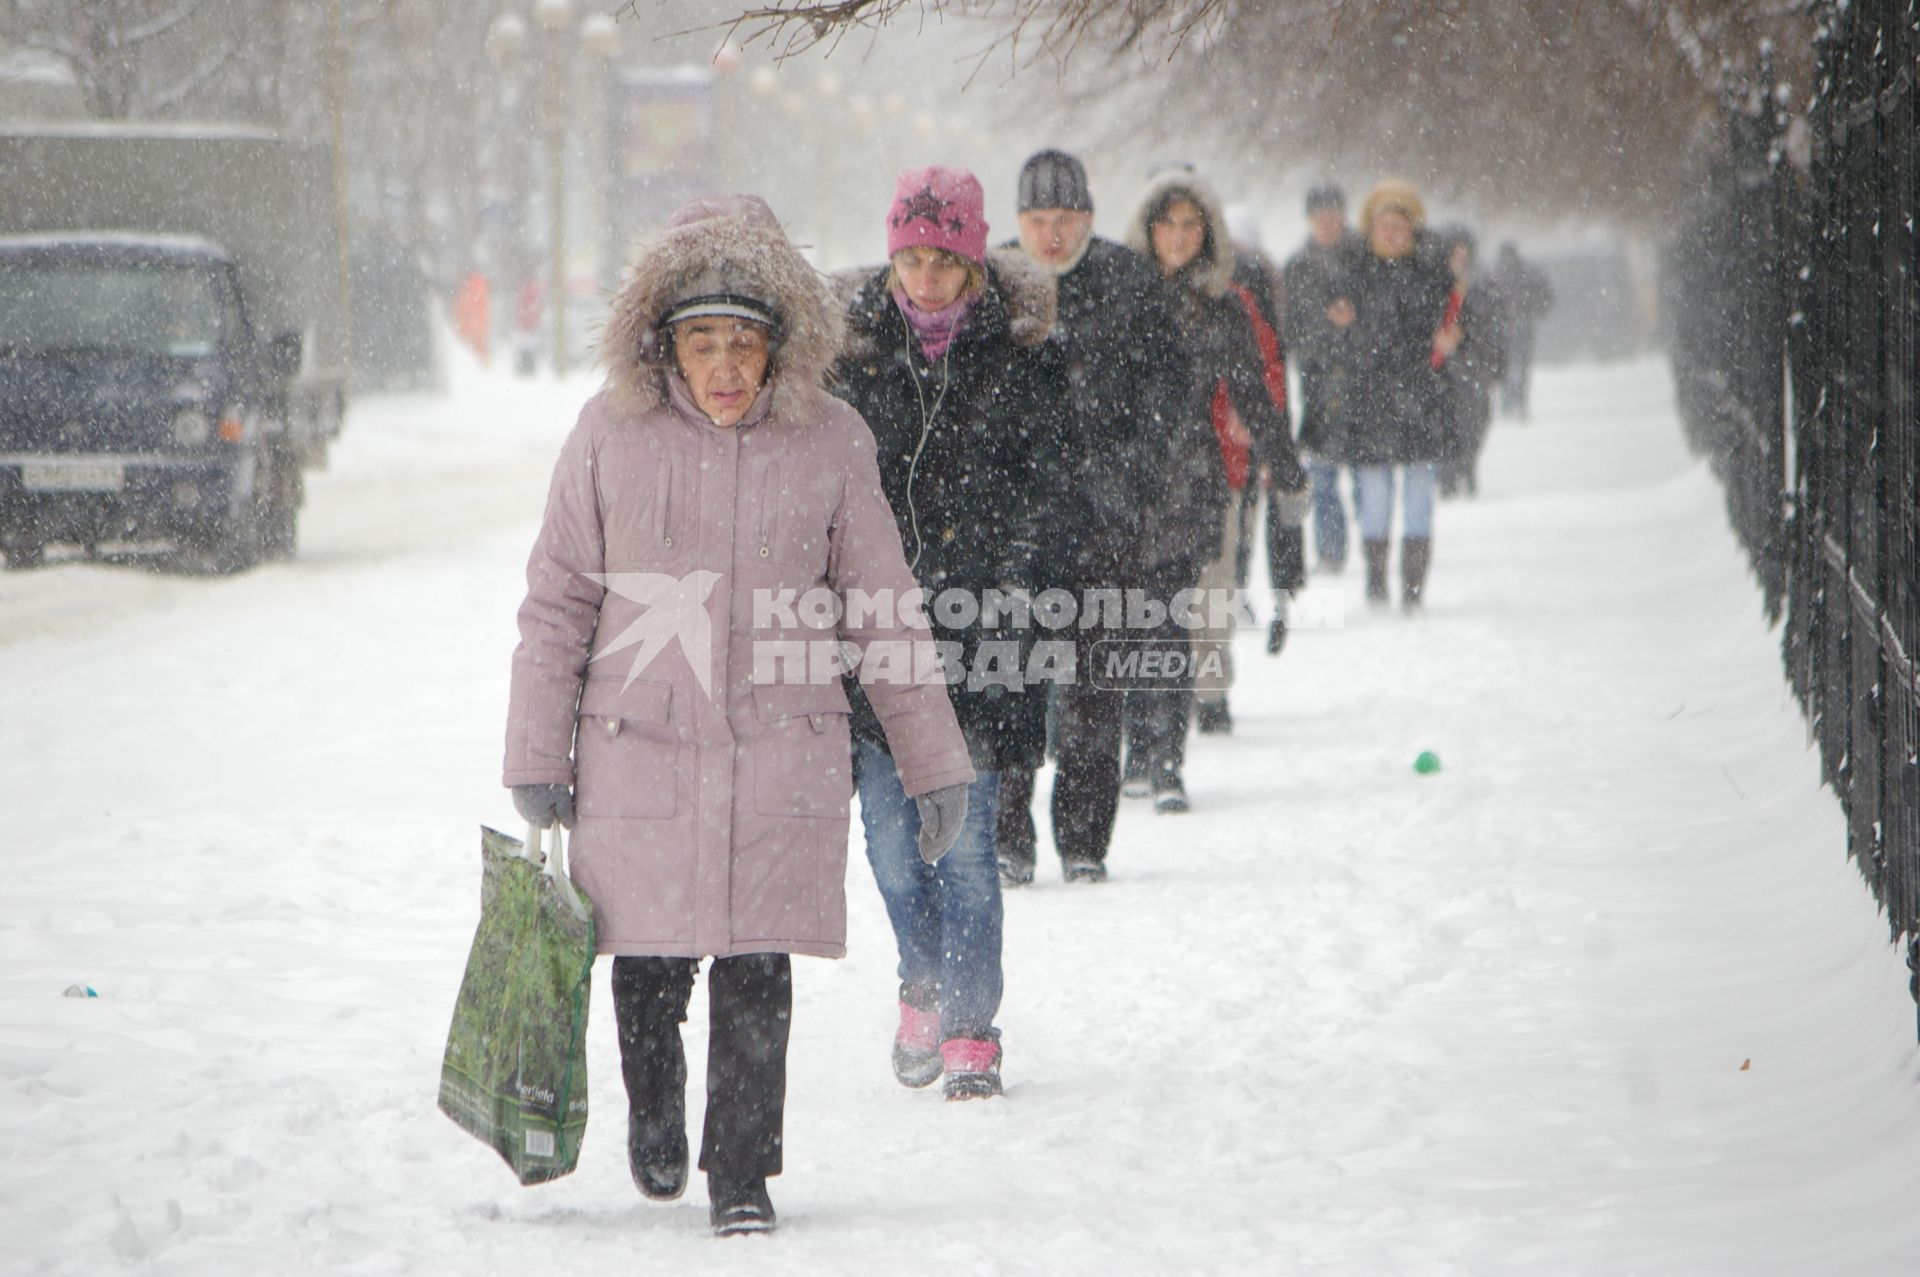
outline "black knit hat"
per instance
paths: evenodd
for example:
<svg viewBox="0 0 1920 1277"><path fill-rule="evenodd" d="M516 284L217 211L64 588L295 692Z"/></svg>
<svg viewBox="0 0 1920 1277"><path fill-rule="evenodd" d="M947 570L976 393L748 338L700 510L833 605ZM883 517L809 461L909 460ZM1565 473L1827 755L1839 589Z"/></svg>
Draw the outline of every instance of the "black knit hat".
<svg viewBox="0 0 1920 1277"><path fill-rule="evenodd" d="M1036 209L1062 209L1093 212L1093 202L1084 166L1076 157L1055 148L1037 152L1026 161L1020 173L1018 187L1018 211L1023 212Z"/></svg>
<svg viewBox="0 0 1920 1277"><path fill-rule="evenodd" d="M1337 184L1328 183L1316 186L1309 190L1306 199L1306 211L1308 215L1327 209L1344 211L1346 207L1346 199L1343 189Z"/></svg>

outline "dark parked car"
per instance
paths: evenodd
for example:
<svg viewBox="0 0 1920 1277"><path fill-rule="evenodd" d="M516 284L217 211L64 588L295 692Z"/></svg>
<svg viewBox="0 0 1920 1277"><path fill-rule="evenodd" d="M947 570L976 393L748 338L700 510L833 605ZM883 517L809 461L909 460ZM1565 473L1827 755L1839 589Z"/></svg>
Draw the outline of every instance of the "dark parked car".
<svg viewBox="0 0 1920 1277"><path fill-rule="evenodd" d="M343 280L325 151L254 129L147 125L79 125L0 131L0 337L0 551L10 569L35 565L50 544L169 543L195 564L230 572L294 552L305 469L322 465L343 418L347 386Z"/></svg>
<svg viewBox="0 0 1920 1277"><path fill-rule="evenodd" d="M13 568L36 564L49 542L98 543L166 539L206 554L228 571L291 549L302 490L300 465L286 438L287 383L300 369L300 337L291 333L263 341L252 325L232 261L212 243L187 237L94 236L0 237L0 548Z"/></svg>

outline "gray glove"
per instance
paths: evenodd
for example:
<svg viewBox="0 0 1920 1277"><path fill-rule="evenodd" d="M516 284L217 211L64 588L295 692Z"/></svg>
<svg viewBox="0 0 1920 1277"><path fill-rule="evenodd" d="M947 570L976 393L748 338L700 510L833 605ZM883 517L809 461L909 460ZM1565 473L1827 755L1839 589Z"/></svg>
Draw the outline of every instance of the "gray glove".
<svg viewBox="0 0 1920 1277"><path fill-rule="evenodd" d="M935 864L948 852L957 840L964 824L968 808L968 785L963 783L935 790L915 798L921 825L918 841L919 854L926 863Z"/></svg>
<svg viewBox="0 0 1920 1277"><path fill-rule="evenodd" d="M571 829L575 816L573 796L569 786L558 784L526 784L511 787L512 800L519 814L537 829L545 829L557 820L562 827Z"/></svg>

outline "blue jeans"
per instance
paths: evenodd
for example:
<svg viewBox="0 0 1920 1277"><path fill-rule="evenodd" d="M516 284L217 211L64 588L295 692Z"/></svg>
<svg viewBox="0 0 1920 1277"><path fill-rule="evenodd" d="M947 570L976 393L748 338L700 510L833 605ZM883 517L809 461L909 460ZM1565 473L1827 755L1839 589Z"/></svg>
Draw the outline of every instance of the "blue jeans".
<svg viewBox="0 0 1920 1277"><path fill-rule="evenodd" d="M1439 465L1433 462L1419 462L1401 466L1373 465L1355 467L1356 485L1356 514L1362 538L1371 541L1385 541L1391 537L1394 496L1393 474L1396 469L1402 471L1403 537L1431 538L1433 514L1439 482Z"/></svg>
<svg viewBox="0 0 1920 1277"><path fill-rule="evenodd" d="M1347 550L1347 529L1345 511L1338 488L1338 480L1341 468L1338 463L1309 458L1307 466L1311 486L1312 514L1316 554L1320 560L1331 562L1344 561Z"/></svg>
<svg viewBox="0 0 1920 1277"><path fill-rule="evenodd" d="M998 1039L994 1023L1003 993L1002 943L1003 913L996 853L998 773L982 772L969 788L967 816L958 841L936 865L925 864L916 849L920 823L916 802L905 795L891 754L871 741L854 742L855 783L860 799L867 855L896 936L902 1000L926 1008L938 1005L943 1038Z"/></svg>

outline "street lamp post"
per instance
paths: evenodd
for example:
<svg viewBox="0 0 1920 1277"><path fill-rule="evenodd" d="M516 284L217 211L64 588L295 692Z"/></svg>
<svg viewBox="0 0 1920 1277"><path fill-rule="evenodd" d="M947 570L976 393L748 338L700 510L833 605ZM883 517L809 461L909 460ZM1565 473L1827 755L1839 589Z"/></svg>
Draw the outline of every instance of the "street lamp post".
<svg viewBox="0 0 1920 1277"><path fill-rule="evenodd" d="M529 34L525 20L517 13L508 12L497 15L486 32L486 51L501 76L499 111L493 138L503 214L497 263L502 301L516 297L532 270L528 226L530 209L526 194L530 170L523 130L521 81ZM508 312L507 337L516 361L531 361L531 350L522 350L518 324L519 308L516 302Z"/></svg>
<svg viewBox="0 0 1920 1277"><path fill-rule="evenodd" d="M594 218L600 228L597 251L601 259L595 278L604 290L617 286L620 260L616 210L618 168L614 151L616 123L611 65L620 48L621 40L615 19L605 12L595 11L581 19L580 49L594 64L590 80L593 103L584 116L587 142L586 189L591 193Z"/></svg>
<svg viewBox="0 0 1920 1277"><path fill-rule="evenodd" d="M571 0L535 0L535 18L544 33L542 67L549 187L549 304L551 308L552 366L556 378L565 376L568 370L568 302L566 256L566 188L565 123L567 79L562 52L562 40L573 20Z"/></svg>

